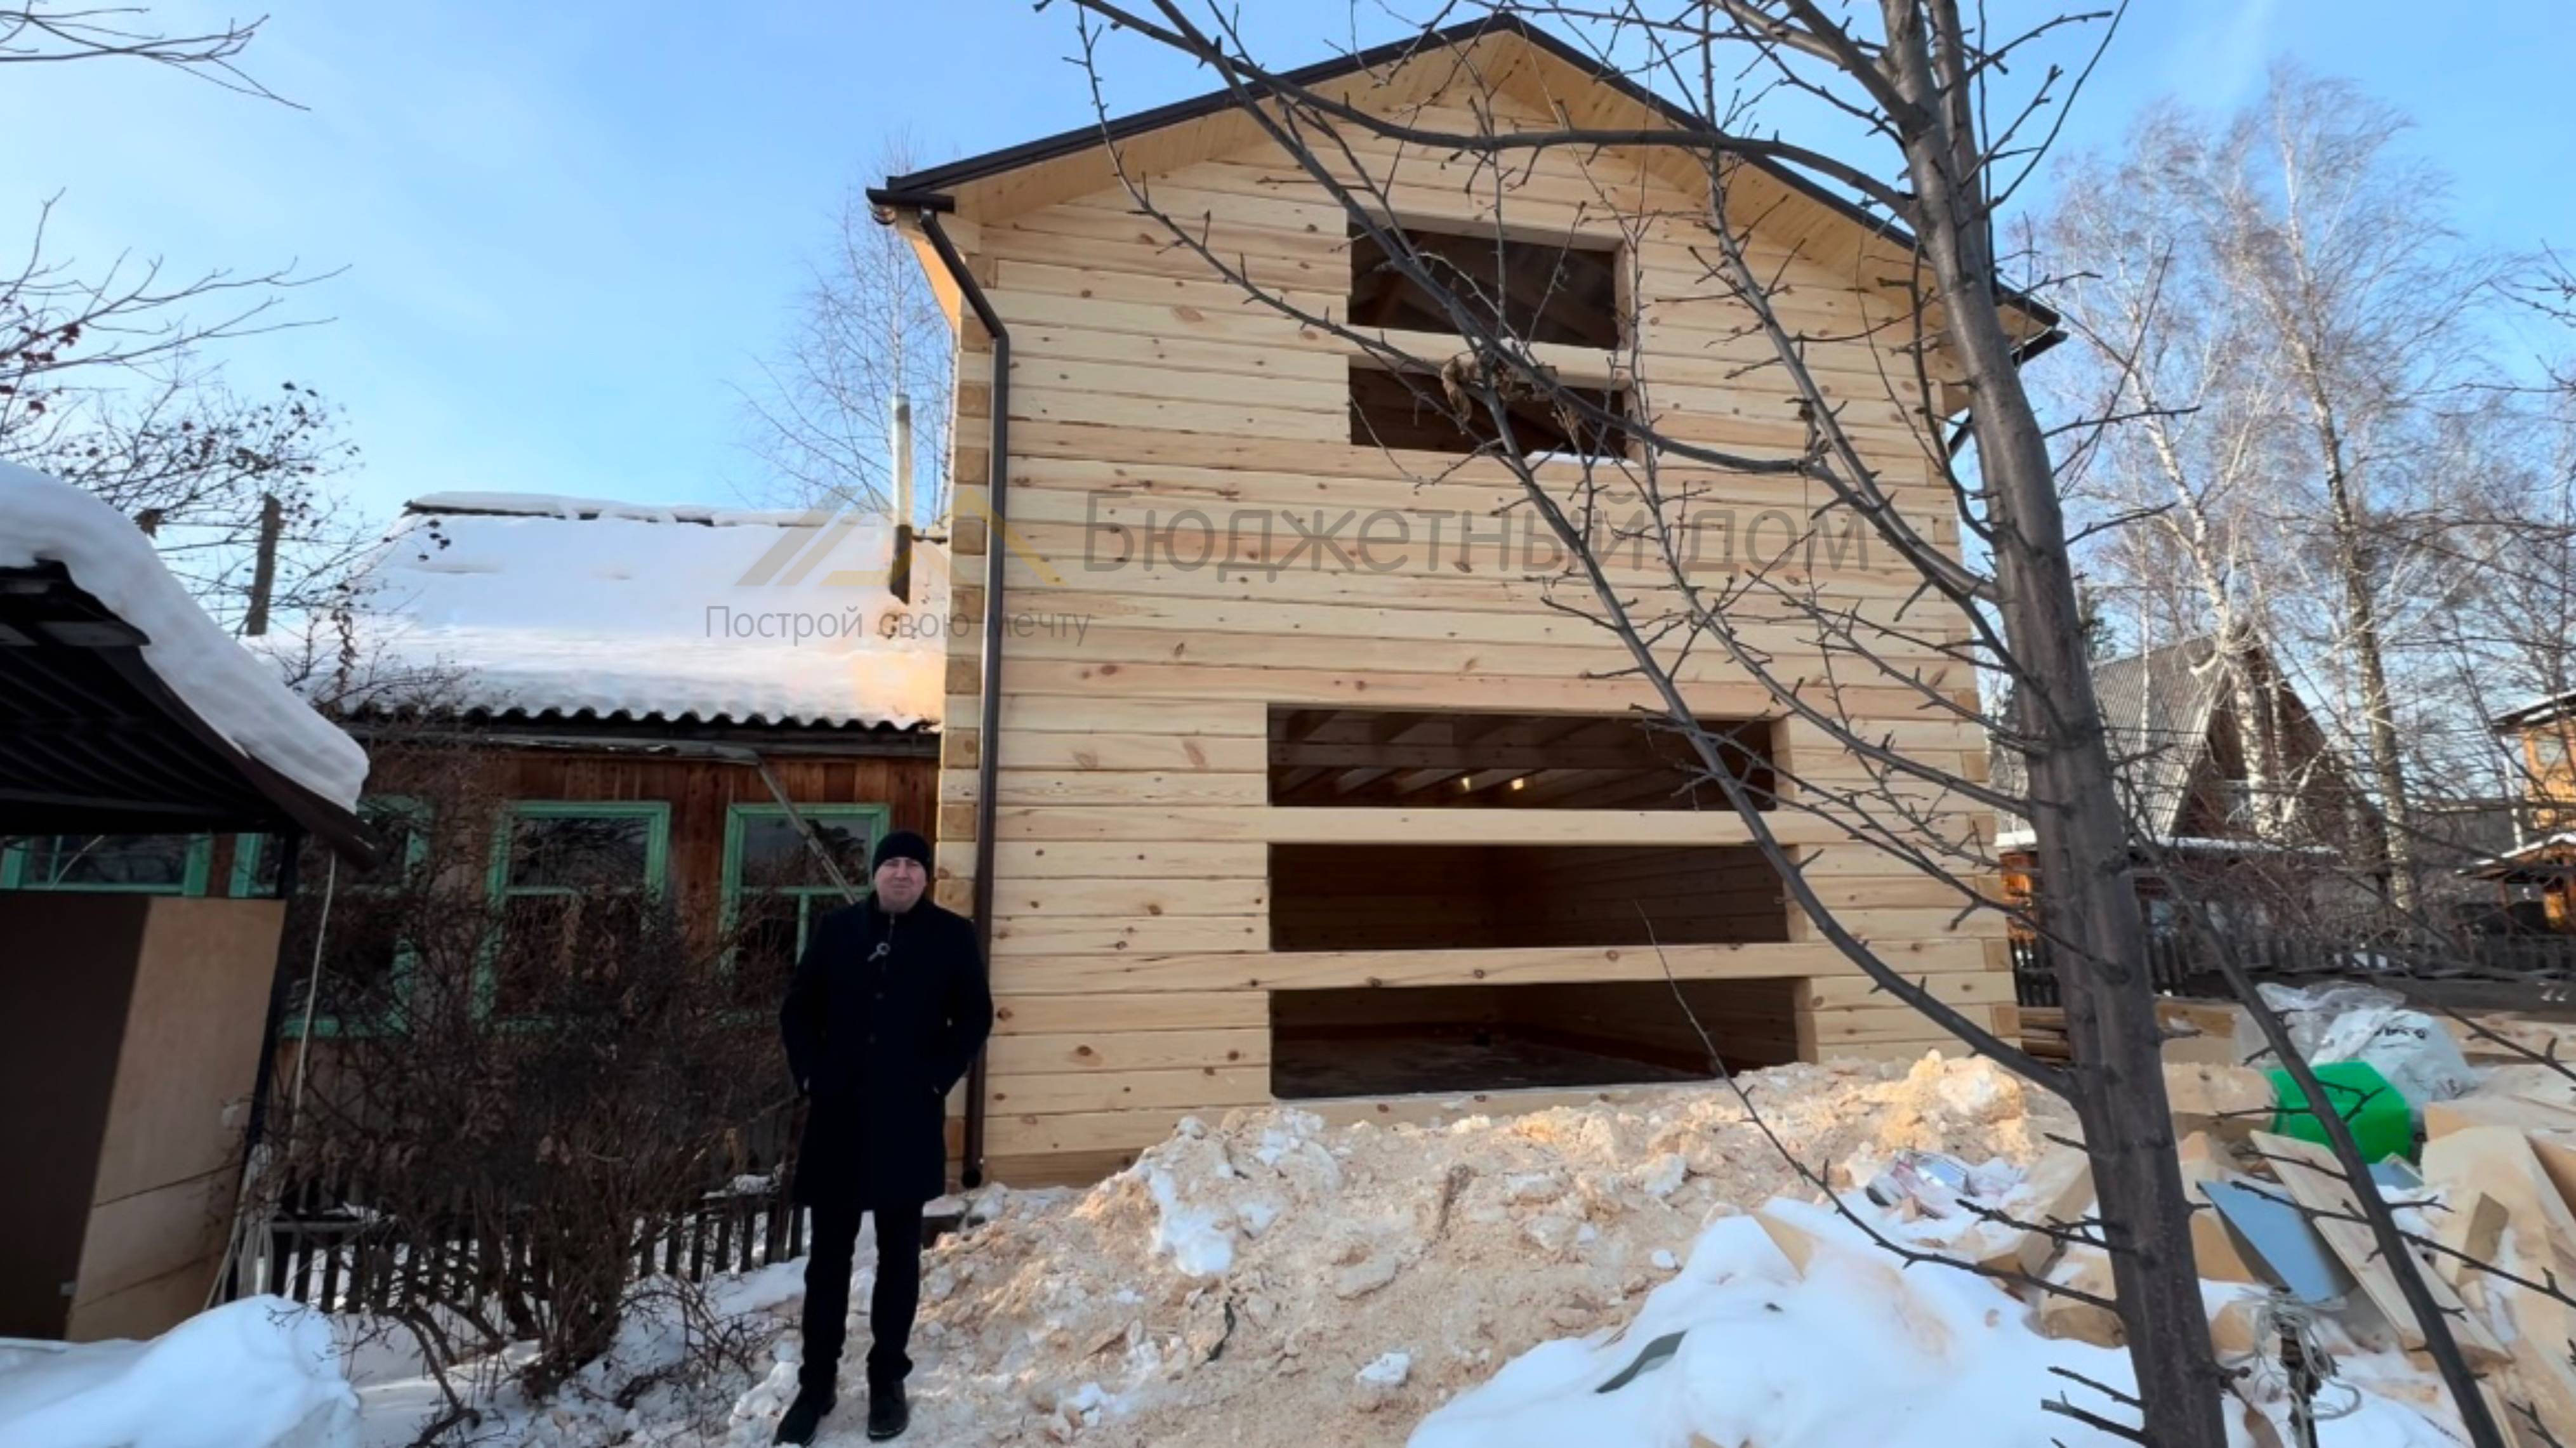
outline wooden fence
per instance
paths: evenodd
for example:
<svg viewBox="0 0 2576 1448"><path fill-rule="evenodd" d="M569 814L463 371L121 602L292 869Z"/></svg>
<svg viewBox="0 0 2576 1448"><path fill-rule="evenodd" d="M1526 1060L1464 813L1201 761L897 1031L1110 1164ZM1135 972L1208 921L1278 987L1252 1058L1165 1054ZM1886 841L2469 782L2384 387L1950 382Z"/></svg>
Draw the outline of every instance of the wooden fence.
<svg viewBox="0 0 2576 1448"><path fill-rule="evenodd" d="M506 1230L496 1236L478 1236L465 1227L461 1209L444 1220L392 1222L369 1209L365 1178L357 1174L336 1184L308 1178L271 1223L264 1291L333 1313L385 1311L417 1301L455 1300L499 1280L540 1281L527 1236ZM802 1256L808 1228L806 1213L787 1199L783 1173L772 1173L759 1185L710 1192L698 1207L665 1222L634 1224L633 1278L667 1276L699 1283L721 1273L745 1271Z"/></svg>
<svg viewBox="0 0 2576 1448"><path fill-rule="evenodd" d="M478 1231L461 1186L442 1210L394 1216L382 1209L376 1170L363 1155L317 1163L288 1156L278 1167L290 1184L269 1224L262 1291L335 1313L383 1311L418 1301L478 1300L505 1281L527 1296L546 1296L531 1232L518 1229L507 1210L500 1231ZM630 1281L662 1276L697 1282L803 1256L808 1230L807 1213L789 1199L793 1152L802 1113L774 1107L739 1130L740 1155L685 1209L630 1224Z"/></svg>
<svg viewBox="0 0 2576 1448"><path fill-rule="evenodd" d="M2226 945L2257 979L2279 980L2303 977L2395 978L2413 981L2499 981L2543 988L2576 984L2576 936L2480 936L2408 941L2339 941L2319 936L2242 932L2229 935ZM2150 937L2150 978L2157 993L2176 995L2227 995L2210 945L2181 935L2161 934ZM2037 938L2011 941L2017 1003L2025 1007L2054 1008L2061 1004L2050 946Z"/></svg>

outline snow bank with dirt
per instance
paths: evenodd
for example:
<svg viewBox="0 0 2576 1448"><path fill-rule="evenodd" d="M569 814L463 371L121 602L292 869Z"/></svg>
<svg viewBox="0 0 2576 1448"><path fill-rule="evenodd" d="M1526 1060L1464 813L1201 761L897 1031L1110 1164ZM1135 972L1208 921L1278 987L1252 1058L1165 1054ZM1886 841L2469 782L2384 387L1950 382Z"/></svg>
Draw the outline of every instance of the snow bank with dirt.
<svg viewBox="0 0 2576 1448"><path fill-rule="evenodd" d="M358 1399L342 1375L329 1321L317 1313L276 1298L261 1296L201 1313L154 1341L81 1344L0 1341L0 1448L353 1448L358 1443Z"/></svg>
<svg viewBox="0 0 2576 1448"><path fill-rule="evenodd" d="M2119 1406L2048 1371L2061 1366L2118 1389L2131 1381L2124 1352L2038 1336L2031 1308L1984 1280L1938 1266L1904 1267L1829 1210L1811 1172L1891 1238L1972 1253L1983 1223L1873 1206L1860 1190L1910 1150L1951 1153L1987 1182L2010 1182L2075 1125L2064 1108L1984 1061L1789 1066L1741 1078L1761 1122L1724 1086L1643 1089L1603 1103L1500 1119L1467 1114L1429 1125L1335 1125L1288 1107L1249 1109L1183 1125L1127 1171L1085 1191L983 1191L971 1203L983 1222L926 1255L909 1440L955 1448L1079 1444L1091 1448L1293 1448L1410 1442L1416 1448L1745 1448L2096 1446L2116 1441L2039 1406L2059 1395L2116 1420ZM539 1448L764 1444L796 1388L798 1298L770 1268L742 1348L762 1370L726 1409L623 1412L555 1407L485 1441ZM2360 1411L2327 1427L2328 1448L2430 1448L2453 1441L2435 1387L2397 1356L2334 1342L2348 1379L2374 1385ZM861 1368L874 1260L862 1234L841 1402L819 1443L863 1444ZM1762 1219L1784 1222L1816 1243L1803 1274L1791 1268Z"/></svg>
<svg viewBox="0 0 2576 1448"><path fill-rule="evenodd" d="M161 562L149 538L115 508L81 489L12 464L0 461L0 567L19 568L46 562L62 563L75 583L148 638L141 652L148 666L196 715L232 745L325 799L353 809L369 763L362 748L296 696L268 663L247 651L205 614Z"/></svg>

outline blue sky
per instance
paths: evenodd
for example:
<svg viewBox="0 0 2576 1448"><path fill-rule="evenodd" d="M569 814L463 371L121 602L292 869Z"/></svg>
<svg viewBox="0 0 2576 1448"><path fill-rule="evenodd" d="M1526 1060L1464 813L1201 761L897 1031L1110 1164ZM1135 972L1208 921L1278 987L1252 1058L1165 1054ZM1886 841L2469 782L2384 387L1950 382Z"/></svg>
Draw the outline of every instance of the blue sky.
<svg viewBox="0 0 2576 1448"><path fill-rule="evenodd" d="M462 488L723 502L759 495L736 396L774 345L845 186L864 181L887 133L908 132L927 161L992 148L1087 122L1092 114L1063 5L1039 14L1015 0L612 5L603 0L278 0L246 66L303 110L254 101L142 65L17 66L0 89L0 241L15 249L46 197L59 196L50 251L94 270L120 252L163 257L174 270L303 266L340 275L295 295L293 309L327 324L229 344L221 355L242 386L305 381L343 403L366 462L351 491L379 513L418 493ZM2576 247L2576 126L2567 125L2565 57L2576 49L2576 9L2555 0L2493 0L2480 23L2424 23L2422 6L2386 0L2140 0L2067 130L2070 146L2108 145L2158 95L2223 106L2251 95L2274 57L2352 79L2416 117L2415 145L2453 172L2460 229L2497 248ZM1354 33L1349 3L1260 0L1254 33L1276 62L1312 60ZM1206 80L1145 45L1119 49L1113 105L1122 111L1199 92ZM156 4L155 20L174 29L222 12L218 6ZM1395 33L1374 4L1357 11L1363 44Z"/></svg>

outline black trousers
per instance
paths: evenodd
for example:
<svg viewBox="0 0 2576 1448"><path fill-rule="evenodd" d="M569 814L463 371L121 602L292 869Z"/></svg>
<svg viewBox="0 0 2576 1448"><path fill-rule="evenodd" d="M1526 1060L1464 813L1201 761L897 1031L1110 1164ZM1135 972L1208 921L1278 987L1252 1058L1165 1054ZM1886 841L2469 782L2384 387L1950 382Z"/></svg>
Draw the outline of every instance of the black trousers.
<svg viewBox="0 0 2576 1448"><path fill-rule="evenodd" d="M923 1203L883 1205L866 1213L875 1219L876 1274L870 1309L871 1346L867 1355L867 1379L872 1389L899 1385L913 1366L905 1352L919 1303ZM862 1212L857 1206L815 1206L811 1215L812 1238L805 1281L801 1386L832 1391L845 1341L853 1258Z"/></svg>

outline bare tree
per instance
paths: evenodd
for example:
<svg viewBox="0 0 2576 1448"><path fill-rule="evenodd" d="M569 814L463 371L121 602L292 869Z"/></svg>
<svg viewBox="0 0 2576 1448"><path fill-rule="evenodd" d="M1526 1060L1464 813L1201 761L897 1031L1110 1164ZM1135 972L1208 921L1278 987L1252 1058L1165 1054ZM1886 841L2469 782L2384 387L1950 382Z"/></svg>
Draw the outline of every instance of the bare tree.
<svg viewBox="0 0 2576 1448"><path fill-rule="evenodd" d="M2104 16L2059 16L2019 32L1992 31L1950 0L1900 0L1836 9L1801 0L1733 0L1668 10L1627 4L1488 4L1475 8L1589 48L1600 70L1661 98L1586 118L1517 104L1450 46L1431 44L1394 66L1439 66L1450 109L1437 113L1299 82L1253 56L1226 12L1073 0L1096 94L1112 27L1205 65L1307 186L1335 199L1351 231L1440 335L1362 324L1257 279L1206 218L1156 205L1152 178L1119 165L1137 209L1251 300L1345 346L1410 400L1412 436L1436 426L1518 483L1518 505L1560 548L1555 605L1604 629L1657 701L1651 722L1690 746L1702 786L1726 797L1812 931L1892 996L2074 1106L2098 1188L2098 1220L2059 1234L2107 1247L2138 1381L2135 1427L2061 1400L2054 1410L2139 1442L2213 1448L2227 1440L2167 1106L2127 820L2094 691L2056 456L2088 431L2044 428L2018 368L2045 315L2000 286L1995 221L2099 50L2019 70L2039 77L2015 99L1994 90L2011 67ZM1790 813L1821 820L1941 887L1963 921L2010 916L2053 947L2075 1064L2040 1063L1915 980L1844 920L1777 825ZM1584 212L1623 229L1632 285L1642 242L1684 240L1694 286L1621 318L1621 343L1602 365L1537 337L1529 277L1512 275L1510 243L1563 228L1510 220L1519 180L1545 165L1597 188ZM1720 442L1663 424L1658 353L1640 340L1687 304L1743 387L1776 388L1794 422L1777 444ZM1703 718L1685 681L1712 655L1826 747L1782 762L1775 789L1748 779L1730 722ZM1695 549L1693 511L1746 478L1794 481L1812 500L1803 532L1713 568ZM2020 766L2023 788L1895 743L1859 704L1875 692L1929 718L1988 728ZM1461 174L1490 238L1462 251L1407 232L1388 175L1408 164ZM1854 118L1882 148L1866 166L1759 132L1754 107L1787 94ZM1767 220L1826 190L1854 196L1876 217L1857 264L1784 241ZM1987 839L1961 816L1990 809L2030 819L2045 888L2027 909L2002 894ZM2427 1289L2405 1262L2396 1271L2479 1443L2499 1441ZM1831 577L1852 537L1905 573L1913 594L1894 608L1855 602ZM2381 1250L2398 1259L2405 1248L2340 1120L2326 1124ZM1858 311L1806 305L1818 286L1851 288ZM1875 353L1874 372L1827 360L1853 342ZM2009 709L1981 707L1975 677L2001 680ZM1393 465L1423 477L1423 458L1381 435Z"/></svg>
<svg viewBox="0 0 2576 1448"><path fill-rule="evenodd" d="M2394 152L2404 119L2344 84L2277 70L2261 103L2218 138L2197 193L2227 284L2251 306L2269 345L2252 362L2275 375L2292 405L2295 467L2284 470L2275 514L2307 545L2287 555L2314 570L2302 627L2310 650L2338 681L2385 820L2393 904L2413 905L2413 806L2396 676L2407 600L2424 596L2408 573L2445 565L2421 548L2439 520L2427 514L2441 415L2475 360L2470 320L2497 273L2456 241L2444 216L2441 177Z"/></svg>
<svg viewBox="0 0 2576 1448"><path fill-rule="evenodd" d="M890 513L897 504L896 438L909 438L914 494L910 523L934 525L947 514L944 460L954 393L953 357L945 317L902 237L875 223L862 191L854 188L843 199L828 250L813 265L788 338L744 401L756 450L765 462L774 491L797 505ZM913 146L897 137L880 148L880 174L910 170Z"/></svg>
<svg viewBox="0 0 2576 1448"><path fill-rule="evenodd" d="M159 259L122 253L93 268L50 253L48 201L14 270L0 274L0 456L95 491L153 536L173 570L214 616L252 631L330 605L374 532L330 486L356 462L357 449L341 435L341 413L311 388L289 381L265 397L237 392L209 356L224 342L309 323L283 310L288 292L327 278L291 266L248 274L221 269L176 274ZM0 65L125 59L152 62L260 99L281 100L235 64L262 24L256 20L183 35L150 28L140 7L0 6Z"/></svg>
<svg viewBox="0 0 2576 1448"><path fill-rule="evenodd" d="M2038 241L2063 283L2051 293L2071 342L2053 368L2054 391L2069 414L2115 419L2069 460L2067 498L2093 535L2084 551L2094 586L2130 620L2140 649L2204 634L2216 642L2208 667L2223 673L2243 747L2251 829L2262 841L2285 842L2302 796L2287 759L2274 689L2255 664L2275 640L2266 553L2279 542L2267 509L2272 483L2285 465L2276 423L2285 403L2276 374L2250 365L2260 338L2214 266L2212 241L2182 197L2193 186L2196 148L2185 119L2167 108L2138 125L2116 164L2085 157L2059 176L2063 199Z"/></svg>
<svg viewBox="0 0 2576 1448"><path fill-rule="evenodd" d="M179 34L161 33L143 24L147 11L143 6L73 6L25 1L0 6L0 65L54 63L103 58L121 58L161 64L222 87L269 100L283 99L233 64L265 22L265 16L247 21L229 21L208 30Z"/></svg>

